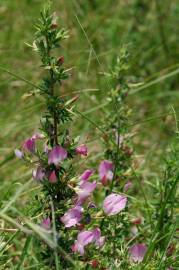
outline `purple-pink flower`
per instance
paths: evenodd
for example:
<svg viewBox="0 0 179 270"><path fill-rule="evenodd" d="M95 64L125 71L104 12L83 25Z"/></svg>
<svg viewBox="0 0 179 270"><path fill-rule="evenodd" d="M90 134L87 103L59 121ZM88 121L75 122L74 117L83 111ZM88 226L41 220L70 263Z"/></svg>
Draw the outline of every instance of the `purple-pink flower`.
<svg viewBox="0 0 179 270"><path fill-rule="evenodd" d="M132 260L133 261L137 263L138 263L142 262L144 257L147 250L147 248L145 244L141 243L137 244L135 244L131 247L129 249L130 257Z"/></svg>
<svg viewBox="0 0 179 270"><path fill-rule="evenodd" d="M87 169L87 171L86 169L80 177L80 180L85 181L87 181L94 172L95 171L91 169Z"/></svg>
<svg viewBox="0 0 179 270"><path fill-rule="evenodd" d="M76 148L77 155L78 154L82 155L87 156L87 151L88 153L87 148L87 146L84 144L81 145Z"/></svg>
<svg viewBox="0 0 179 270"><path fill-rule="evenodd" d="M124 192L128 191L132 186L132 183L133 182L129 181L124 185L123 191L124 189Z"/></svg>
<svg viewBox="0 0 179 270"><path fill-rule="evenodd" d="M99 228L95 228L97 229L87 231L83 231L78 234L77 239L75 242L75 243L72 248L73 252L78 252L82 255L84 254L84 250L85 246L86 246L91 243L95 243L97 245L95 246L102 247L104 245L105 239L104 237L101 237L101 232Z"/></svg>
<svg viewBox="0 0 179 270"><path fill-rule="evenodd" d="M34 152L35 150L35 139L31 138L26 140L25 140L22 147L23 147L23 149L30 152Z"/></svg>
<svg viewBox="0 0 179 270"><path fill-rule="evenodd" d="M96 187L96 181L92 182L85 181L87 182L82 182L77 190L78 199L77 202L78 205L82 204L91 194L94 191Z"/></svg>
<svg viewBox="0 0 179 270"><path fill-rule="evenodd" d="M113 193L113 194L108 195L105 199L103 203L103 209L106 215L110 216L113 215L117 214L121 211L126 207L127 199L125 196L116 194Z"/></svg>
<svg viewBox="0 0 179 270"><path fill-rule="evenodd" d="M48 154L48 164L53 164L58 165L59 163L60 162L67 158L67 151L62 147L58 145L54 147L53 147L51 151Z"/></svg>
<svg viewBox="0 0 179 270"><path fill-rule="evenodd" d="M17 158L22 159L23 157L23 152L18 149L15 149L14 152Z"/></svg>
<svg viewBox="0 0 179 270"><path fill-rule="evenodd" d="M99 166L99 175L101 180L104 185L107 184L107 180L110 180L110 182L113 178L113 163L111 161L105 160L101 162Z"/></svg>
<svg viewBox="0 0 179 270"><path fill-rule="evenodd" d="M37 168L33 170L32 174L34 179L38 181L42 181L44 179L45 175L45 173L44 169L40 166L37 167Z"/></svg>
<svg viewBox="0 0 179 270"><path fill-rule="evenodd" d="M54 170L50 173L49 178L49 182L52 183L56 183L57 182L57 178L56 173Z"/></svg>
<svg viewBox="0 0 179 270"><path fill-rule="evenodd" d="M51 227L51 221L49 217L44 219L43 219L41 223L41 227L47 230L49 230Z"/></svg>
<svg viewBox="0 0 179 270"><path fill-rule="evenodd" d="M61 217L61 221L67 228L70 227L77 225L80 221L82 217L83 208L80 206L76 206L73 208L68 210L64 215L64 216Z"/></svg>

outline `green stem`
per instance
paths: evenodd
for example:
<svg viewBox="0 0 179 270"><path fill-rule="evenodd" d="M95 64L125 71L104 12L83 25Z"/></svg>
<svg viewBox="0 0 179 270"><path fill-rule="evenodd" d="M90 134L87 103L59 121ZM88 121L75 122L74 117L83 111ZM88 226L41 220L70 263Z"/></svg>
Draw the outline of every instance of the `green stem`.
<svg viewBox="0 0 179 270"><path fill-rule="evenodd" d="M54 108L53 117L53 142L52 144L58 145L58 121L55 109ZM54 77L54 73L52 69L51 68L49 72L50 74L51 84L50 88L51 92L51 95L54 96L54 84L55 86ZM47 50L47 55L49 59L50 57L50 49L51 51L49 43L48 35L45 36L46 40ZM50 64L50 59L49 61L49 66Z"/></svg>

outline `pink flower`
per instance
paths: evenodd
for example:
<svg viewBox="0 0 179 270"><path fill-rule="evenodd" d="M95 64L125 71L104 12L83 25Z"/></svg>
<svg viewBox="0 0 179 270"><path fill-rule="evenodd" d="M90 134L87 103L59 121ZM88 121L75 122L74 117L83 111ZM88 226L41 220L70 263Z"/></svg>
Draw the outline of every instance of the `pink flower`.
<svg viewBox="0 0 179 270"><path fill-rule="evenodd" d="M87 148L88 147L84 144L81 145L76 148L76 153L82 155L87 156L87 151L88 153Z"/></svg>
<svg viewBox="0 0 179 270"><path fill-rule="evenodd" d="M103 184L106 184L108 179L109 180L111 181L113 178L113 171L112 173L113 167L113 163L107 160L105 160L101 162L99 166L99 175L101 180Z"/></svg>
<svg viewBox="0 0 179 270"><path fill-rule="evenodd" d="M78 234L77 239L75 242L75 243L72 248L73 252L79 252L82 256L84 253L84 247L91 243L95 243L98 247L102 247L104 244L105 238L103 237L101 237L101 232L99 228L95 228L97 229L87 231L83 231Z"/></svg>
<svg viewBox="0 0 179 270"><path fill-rule="evenodd" d="M50 175L49 178L49 182L52 183L56 183L57 181L57 177L55 171L53 170Z"/></svg>
<svg viewBox="0 0 179 270"><path fill-rule="evenodd" d="M51 221L49 217L47 218L42 220L41 225L41 227L47 230L49 230L51 227Z"/></svg>
<svg viewBox="0 0 179 270"><path fill-rule="evenodd" d="M86 169L80 177L80 180L85 181L87 181L94 172L95 171L91 169L87 169L87 171Z"/></svg>
<svg viewBox="0 0 179 270"><path fill-rule="evenodd" d="M74 208L68 210L64 215L64 216L61 217L61 222L64 223L65 227L71 227L77 225L80 221L82 217L83 208L79 206L75 206Z"/></svg>
<svg viewBox="0 0 179 270"><path fill-rule="evenodd" d="M30 138L36 140L40 139L44 139L45 137L43 134L39 133L34 133L36 134L32 134L34 135Z"/></svg>
<svg viewBox="0 0 179 270"><path fill-rule="evenodd" d="M60 162L67 158L67 151L62 147L58 145L54 147L53 147L51 151L49 152L48 157L48 164L53 164L58 165L59 163Z"/></svg>
<svg viewBox="0 0 179 270"><path fill-rule="evenodd" d="M144 257L147 250L147 249L146 245L141 243L142 244L136 244L134 245L130 248L129 249L130 256L131 258L134 262L138 262L138 263L142 262Z"/></svg>
<svg viewBox="0 0 179 270"><path fill-rule="evenodd" d="M23 157L23 152L18 149L15 149L14 151L17 158L22 159Z"/></svg>
<svg viewBox="0 0 179 270"><path fill-rule="evenodd" d="M25 140L22 147L23 147L24 150L31 152L35 152L35 139L31 138L26 140Z"/></svg>
<svg viewBox="0 0 179 270"><path fill-rule="evenodd" d="M132 182L130 181L128 181L124 186L123 191L124 189L124 192L128 191L128 188L129 190L132 186Z"/></svg>
<svg viewBox="0 0 179 270"><path fill-rule="evenodd" d="M113 194L108 195L105 199L103 203L103 209L106 214L107 215L109 216L117 214L125 208L127 202L127 198L124 196L116 194L113 193Z"/></svg>
<svg viewBox="0 0 179 270"><path fill-rule="evenodd" d="M37 167L37 168L33 170L32 174L34 179L38 181L39 181L43 180L45 176L45 172L43 168L40 166Z"/></svg>
<svg viewBox="0 0 179 270"><path fill-rule="evenodd" d="M81 186L80 184L78 191L77 189L78 199L77 204L79 205L83 203L91 194L95 189L96 187L96 181L92 182L93 183L86 181L88 182L82 182Z"/></svg>

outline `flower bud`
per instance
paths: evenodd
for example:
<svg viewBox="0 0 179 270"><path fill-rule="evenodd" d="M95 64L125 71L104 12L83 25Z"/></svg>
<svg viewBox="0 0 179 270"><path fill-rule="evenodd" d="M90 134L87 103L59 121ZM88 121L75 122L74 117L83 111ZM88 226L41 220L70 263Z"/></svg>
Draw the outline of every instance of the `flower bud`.
<svg viewBox="0 0 179 270"><path fill-rule="evenodd" d="M93 260L91 263L92 268L98 268L99 264L100 263L96 260Z"/></svg>
<svg viewBox="0 0 179 270"><path fill-rule="evenodd" d="M64 57L62 56L60 56L57 61L58 66L59 65L63 65L64 61Z"/></svg>
<svg viewBox="0 0 179 270"><path fill-rule="evenodd" d="M58 26L58 24L56 23L52 23L51 25L51 29L56 29Z"/></svg>

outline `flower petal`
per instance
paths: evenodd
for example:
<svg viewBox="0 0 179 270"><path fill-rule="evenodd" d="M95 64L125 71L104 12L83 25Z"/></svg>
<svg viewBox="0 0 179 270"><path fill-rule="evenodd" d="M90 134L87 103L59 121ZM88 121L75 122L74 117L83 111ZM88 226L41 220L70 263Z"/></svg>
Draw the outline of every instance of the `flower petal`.
<svg viewBox="0 0 179 270"><path fill-rule="evenodd" d="M113 194L108 195L105 199L103 203L103 209L105 213L109 216L117 214L125 208L127 202L127 198L124 196L116 194L113 193Z"/></svg>
<svg viewBox="0 0 179 270"><path fill-rule="evenodd" d="M76 148L76 153L82 155L87 156L87 151L88 153L87 146L84 144L81 145Z"/></svg>
<svg viewBox="0 0 179 270"><path fill-rule="evenodd" d="M51 221L49 217L47 218L43 220L42 219L41 226L41 227L47 230L49 230L51 227Z"/></svg>
<svg viewBox="0 0 179 270"><path fill-rule="evenodd" d="M55 171L53 170L50 175L49 178L49 182L52 183L56 183L57 181L57 177Z"/></svg>
<svg viewBox="0 0 179 270"><path fill-rule="evenodd" d="M104 184L108 181L106 180L110 180L110 182L113 178L113 163L111 161L105 160L101 162L99 166L99 175L101 180Z"/></svg>
<svg viewBox="0 0 179 270"><path fill-rule="evenodd" d="M48 156L48 164L53 164L58 165L59 163L60 162L67 158L67 151L62 147L58 145L54 147L53 148L49 153Z"/></svg>
<svg viewBox="0 0 179 270"><path fill-rule="evenodd" d="M17 158L22 159L23 157L23 152L18 149L15 149L14 152Z"/></svg>
<svg viewBox="0 0 179 270"><path fill-rule="evenodd" d="M147 250L147 248L145 244L141 243L140 244L136 244L132 246L129 250L130 255L131 259L135 262L139 262L138 263L142 262L144 257Z"/></svg>
<svg viewBox="0 0 179 270"><path fill-rule="evenodd" d="M31 152L35 152L35 140L31 138L26 140L25 140L22 147L23 147L24 150Z"/></svg>
<svg viewBox="0 0 179 270"><path fill-rule="evenodd" d="M68 210L64 215L64 216L61 217L61 222L64 223L65 227L70 227L74 226L79 223L82 217L83 208L79 206L77 206L73 208Z"/></svg>
<svg viewBox="0 0 179 270"><path fill-rule="evenodd" d="M80 177L80 180L85 181L87 181L94 172L95 171L91 169L87 169L87 171L86 169Z"/></svg>
<svg viewBox="0 0 179 270"><path fill-rule="evenodd" d="M34 180L40 181L44 179L45 175L45 173L44 169L40 166L39 166L35 169L34 169L32 173Z"/></svg>

